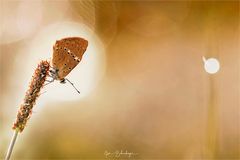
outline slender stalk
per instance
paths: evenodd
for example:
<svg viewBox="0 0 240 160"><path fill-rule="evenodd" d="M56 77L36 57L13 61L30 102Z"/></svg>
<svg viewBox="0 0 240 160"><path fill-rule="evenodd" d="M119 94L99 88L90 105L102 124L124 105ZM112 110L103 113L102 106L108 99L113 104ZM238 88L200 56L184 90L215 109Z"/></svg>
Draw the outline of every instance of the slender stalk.
<svg viewBox="0 0 240 160"><path fill-rule="evenodd" d="M10 143L9 145L5 159L5 160L9 160L11 156L12 150L13 152L14 145L16 141L18 135L18 131L16 130L15 130Z"/></svg>
<svg viewBox="0 0 240 160"><path fill-rule="evenodd" d="M21 104L17 113L17 116L15 121L12 127L14 131L14 133L11 141L6 155L5 160L9 160L11 156L12 150L13 152L14 145L16 141L18 133L21 133L24 129L27 123L27 122L31 116L33 107L35 104L38 97L39 97L41 88L43 87L49 72L49 69L50 65L48 61L41 61L38 65L34 72L33 76L28 89L26 93L22 104Z"/></svg>

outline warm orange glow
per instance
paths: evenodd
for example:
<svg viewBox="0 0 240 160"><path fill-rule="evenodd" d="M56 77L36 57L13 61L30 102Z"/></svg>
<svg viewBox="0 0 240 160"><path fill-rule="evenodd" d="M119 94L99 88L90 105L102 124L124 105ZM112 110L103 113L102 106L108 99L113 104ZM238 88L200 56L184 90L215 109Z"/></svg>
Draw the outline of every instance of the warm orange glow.
<svg viewBox="0 0 240 160"><path fill-rule="evenodd" d="M19 137L12 159L107 159L106 155L112 155L114 151L132 152L138 155L129 159L176 159L180 160L199 159L203 160L214 159L239 159L240 121L240 107L239 103L240 95L240 67L239 25L240 1L99 1L95 0L27 1L18 1L4 0L0 5L0 17L2 21L0 27L0 160L6 150L12 134L11 126L16 117L17 110L24 96L33 72L40 60L51 60L53 46L56 40L72 36L80 36L89 41L89 45L80 63L67 77L81 91L80 96L69 83L61 84L56 81L43 88L42 92L33 109L33 114L26 127ZM220 69L214 74L207 73L204 69L210 67L210 72L216 71L215 62L204 65L202 56L206 62L210 57L218 60Z"/></svg>

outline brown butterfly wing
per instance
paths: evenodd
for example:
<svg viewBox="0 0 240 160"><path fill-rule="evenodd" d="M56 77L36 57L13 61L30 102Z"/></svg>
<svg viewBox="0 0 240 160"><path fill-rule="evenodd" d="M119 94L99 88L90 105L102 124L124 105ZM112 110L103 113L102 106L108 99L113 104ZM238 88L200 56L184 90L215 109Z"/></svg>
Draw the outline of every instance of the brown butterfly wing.
<svg viewBox="0 0 240 160"><path fill-rule="evenodd" d="M83 55L88 45L88 41L84 39L77 37L73 37L69 38L65 38L59 41L59 45L60 44L67 48L74 53L77 57L82 58Z"/></svg>
<svg viewBox="0 0 240 160"><path fill-rule="evenodd" d="M72 37L68 38L65 38L60 40L56 42L53 48L53 57L52 62L53 68L57 69L58 71L58 79L61 80L69 74L77 65L81 60L84 53L85 52L88 45L88 42L85 40L81 38L77 37Z"/></svg>

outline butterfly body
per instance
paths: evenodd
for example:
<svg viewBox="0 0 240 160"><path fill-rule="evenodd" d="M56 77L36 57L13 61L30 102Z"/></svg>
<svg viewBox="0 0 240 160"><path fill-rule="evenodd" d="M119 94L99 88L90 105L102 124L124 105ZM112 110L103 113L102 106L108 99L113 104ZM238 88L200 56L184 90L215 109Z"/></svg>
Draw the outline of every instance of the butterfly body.
<svg viewBox="0 0 240 160"><path fill-rule="evenodd" d="M86 50L88 45L88 41L82 38L78 37L69 37L57 41L53 47L52 70L50 70L50 72L54 80L59 80L62 82L64 82L65 77L76 67L81 60L83 55Z"/></svg>

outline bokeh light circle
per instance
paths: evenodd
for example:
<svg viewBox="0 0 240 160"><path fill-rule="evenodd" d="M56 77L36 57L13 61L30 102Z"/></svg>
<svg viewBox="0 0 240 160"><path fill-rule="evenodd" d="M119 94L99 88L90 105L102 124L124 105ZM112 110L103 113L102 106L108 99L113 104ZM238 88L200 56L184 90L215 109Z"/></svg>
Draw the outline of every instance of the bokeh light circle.
<svg viewBox="0 0 240 160"><path fill-rule="evenodd" d="M38 1L34 3L28 3L30 2L26 0L23 0L19 1L1 1L1 5L2 5L0 13L1 22L0 37L0 44L6 44L21 40L29 36L36 31L41 24L42 19L43 15L43 8L42 1Z"/></svg>
<svg viewBox="0 0 240 160"><path fill-rule="evenodd" d="M206 72L210 74L214 74L218 72L220 68L220 64L218 60L214 58L210 58L206 60L204 60L204 68Z"/></svg>

